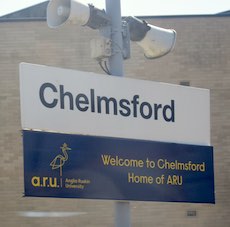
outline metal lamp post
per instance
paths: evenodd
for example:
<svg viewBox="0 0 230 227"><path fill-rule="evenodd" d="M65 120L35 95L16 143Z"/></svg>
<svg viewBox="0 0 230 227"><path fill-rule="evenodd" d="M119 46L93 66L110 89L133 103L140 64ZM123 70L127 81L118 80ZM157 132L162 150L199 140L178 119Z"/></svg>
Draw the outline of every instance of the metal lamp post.
<svg viewBox="0 0 230 227"><path fill-rule="evenodd" d="M107 15L111 18L111 36L110 38L112 41L112 56L109 57L109 67L111 75L116 76L123 76L123 55L121 49L122 51L122 28L121 13L120 0L106 0L106 11ZM115 227L127 227L131 226L130 219L130 202L126 202L119 201L115 202ZM117 51L113 51L118 46L119 50ZM116 44L116 46L114 45L113 44Z"/></svg>

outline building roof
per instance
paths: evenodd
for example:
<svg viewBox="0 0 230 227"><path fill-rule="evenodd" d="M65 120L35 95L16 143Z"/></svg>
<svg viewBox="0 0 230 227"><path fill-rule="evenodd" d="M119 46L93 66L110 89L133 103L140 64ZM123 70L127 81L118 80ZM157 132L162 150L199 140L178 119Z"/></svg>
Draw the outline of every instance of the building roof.
<svg viewBox="0 0 230 227"><path fill-rule="evenodd" d="M230 10L227 11L221 12L220 11L219 15L230 15Z"/></svg>
<svg viewBox="0 0 230 227"><path fill-rule="evenodd" d="M46 9L49 2L50 1L46 1L41 3L40 3L24 9L8 14L1 17L0 16L0 20L20 20L42 20L46 19Z"/></svg>
<svg viewBox="0 0 230 227"><path fill-rule="evenodd" d="M46 11L49 1L45 1L43 2L24 9L5 15L1 17L0 16L0 20L1 22L8 21L25 21L42 20L46 20ZM155 16L137 16L140 18L156 18L181 17L215 17L226 16L230 16L230 10L229 10L227 11L226 11L211 15L179 15Z"/></svg>

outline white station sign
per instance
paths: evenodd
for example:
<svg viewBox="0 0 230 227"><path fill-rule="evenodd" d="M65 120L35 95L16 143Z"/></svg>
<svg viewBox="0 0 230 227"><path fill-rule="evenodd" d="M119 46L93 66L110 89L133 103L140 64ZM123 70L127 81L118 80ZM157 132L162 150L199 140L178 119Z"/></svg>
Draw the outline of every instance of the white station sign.
<svg viewBox="0 0 230 227"><path fill-rule="evenodd" d="M169 142L204 145L210 145L210 97L209 90L149 81L102 75L89 72L84 72L31 64L21 62L20 68L21 121L23 129L37 129L47 131L75 134L102 136L124 138Z"/></svg>

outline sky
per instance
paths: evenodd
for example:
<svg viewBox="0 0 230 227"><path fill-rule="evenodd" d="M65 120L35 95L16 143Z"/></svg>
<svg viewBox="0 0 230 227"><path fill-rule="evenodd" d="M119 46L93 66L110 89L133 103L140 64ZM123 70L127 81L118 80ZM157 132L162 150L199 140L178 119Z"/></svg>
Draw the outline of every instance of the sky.
<svg viewBox="0 0 230 227"><path fill-rule="evenodd" d="M143 16L166 15L186 15L209 14L215 14L221 12L230 10L230 0L157 0L121 0L121 10L122 16ZM44 0L0 0L0 16L17 11L18 10L46 1ZM97 7L102 9L105 8L105 0L80 0L81 2L86 3L91 3Z"/></svg>

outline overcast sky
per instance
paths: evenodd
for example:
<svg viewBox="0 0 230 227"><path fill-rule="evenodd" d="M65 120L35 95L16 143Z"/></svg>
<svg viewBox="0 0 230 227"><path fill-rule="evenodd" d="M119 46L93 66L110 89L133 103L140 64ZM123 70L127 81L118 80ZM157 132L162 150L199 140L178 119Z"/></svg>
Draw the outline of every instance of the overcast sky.
<svg viewBox="0 0 230 227"><path fill-rule="evenodd" d="M122 15L125 16L131 15L138 16L143 16L148 15L146 16L163 15L174 15L197 14L214 14L225 11L230 10L230 0L121 0L121 5ZM36 4L43 2L45 0L1 0L0 7L0 15L4 15L27 7ZM79 0L82 2L87 3L91 3L100 8L104 8L105 4L105 0Z"/></svg>

